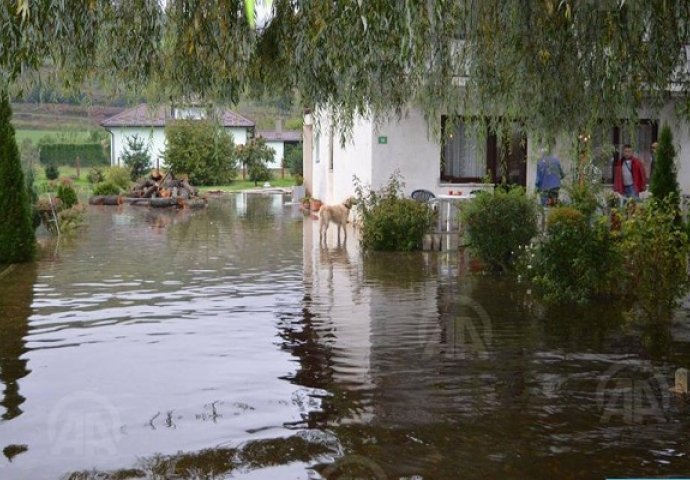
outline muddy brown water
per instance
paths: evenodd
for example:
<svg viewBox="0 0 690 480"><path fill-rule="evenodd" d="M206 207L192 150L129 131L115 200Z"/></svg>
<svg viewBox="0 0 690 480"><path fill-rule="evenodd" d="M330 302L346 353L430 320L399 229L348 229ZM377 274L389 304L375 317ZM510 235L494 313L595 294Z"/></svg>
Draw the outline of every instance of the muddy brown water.
<svg viewBox="0 0 690 480"><path fill-rule="evenodd" d="M379 479L577 479L690 475L690 401L670 392L677 367L690 367L690 309L682 307L673 325L641 326L622 315L620 307L548 308L535 302L527 288L511 280L482 275L467 255L422 253L361 255L351 230L347 245L338 245L333 231L326 247L319 243L316 223L278 196L234 195L212 200L206 212L165 212L136 207L89 207L87 227L75 238L45 245L41 260L4 273L0 282L0 479L102 478L105 471L117 478L219 478L264 479L368 478Z"/></svg>

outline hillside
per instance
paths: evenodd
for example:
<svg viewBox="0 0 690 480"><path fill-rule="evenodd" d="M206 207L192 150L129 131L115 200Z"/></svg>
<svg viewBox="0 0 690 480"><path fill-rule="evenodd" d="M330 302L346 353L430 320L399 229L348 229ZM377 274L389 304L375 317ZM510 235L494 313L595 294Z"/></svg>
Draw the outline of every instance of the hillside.
<svg viewBox="0 0 690 480"><path fill-rule="evenodd" d="M14 114L12 123L17 131L30 138L53 132L78 131L88 131L101 128L99 123L107 118L123 111L123 107L96 105L78 105L54 103L14 103L12 106ZM258 130L273 130L278 119L282 120L285 129L301 129L301 112L299 108L282 108L274 102L243 101L232 109L255 121ZM28 132L24 131L40 131L42 134Z"/></svg>

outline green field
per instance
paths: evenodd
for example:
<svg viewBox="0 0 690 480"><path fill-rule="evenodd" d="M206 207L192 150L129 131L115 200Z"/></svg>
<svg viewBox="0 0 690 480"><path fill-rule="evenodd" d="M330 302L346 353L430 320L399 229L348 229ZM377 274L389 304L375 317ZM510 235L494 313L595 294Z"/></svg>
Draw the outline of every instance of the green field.
<svg viewBox="0 0 690 480"><path fill-rule="evenodd" d="M17 129L15 132L15 136L18 146L27 138L31 140L33 144L37 144L40 139L46 136L53 136L67 143L78 143L83 142L89 139L90 131L84 130L61 130L57 129L53 130L43 129L36 130L30 129Z"/></svg>

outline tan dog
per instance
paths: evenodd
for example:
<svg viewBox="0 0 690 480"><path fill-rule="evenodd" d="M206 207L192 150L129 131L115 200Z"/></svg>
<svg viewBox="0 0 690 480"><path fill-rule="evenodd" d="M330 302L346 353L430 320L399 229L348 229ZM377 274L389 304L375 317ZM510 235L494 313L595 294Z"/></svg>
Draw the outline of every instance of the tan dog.
<svg viewBox="0 0 690 480"><path fill-rule="evenodd" d="M323 205L320 209L319 213L320 219L320 237L324 242L326 239L327 231L331 222L336 224L338 229L338 244L340 241L340 232L341 226L344 232L345 242L347 239L347 232L346 227L350 211L353 205L356 204L356 198L350 197L341 204L333 205Z"/></svg>

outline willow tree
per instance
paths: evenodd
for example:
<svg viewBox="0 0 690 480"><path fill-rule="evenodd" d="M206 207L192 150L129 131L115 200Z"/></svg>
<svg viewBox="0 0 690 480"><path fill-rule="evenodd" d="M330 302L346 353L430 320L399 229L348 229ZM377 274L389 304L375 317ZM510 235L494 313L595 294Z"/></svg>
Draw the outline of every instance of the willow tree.
<svg viewBox="0 0 690 480"><path fill-rule="evenodd" d="M298 93L304 105L332 105L338 120L348 126L355 114L402 114L410 104L421 108L433 124L442 114L481 113L481 118L520 120L526 128L547 133L565 129L581 129L599 122L634 118L639 107L656 108L668 99L670 90L686 99L689 86L685 45L689 43L690 2L679 0L406 0L395 1L331 0L276 0L269 2L271 15L256 28L252 0L108 0L7 0L0 5L0 76L17 90L39 81L52 81L74 88L96 81L115 90L147 92L160 99L191 97L233 103L245 92ZM677 103L685 116L690 110L685 100Z"/></svg>

